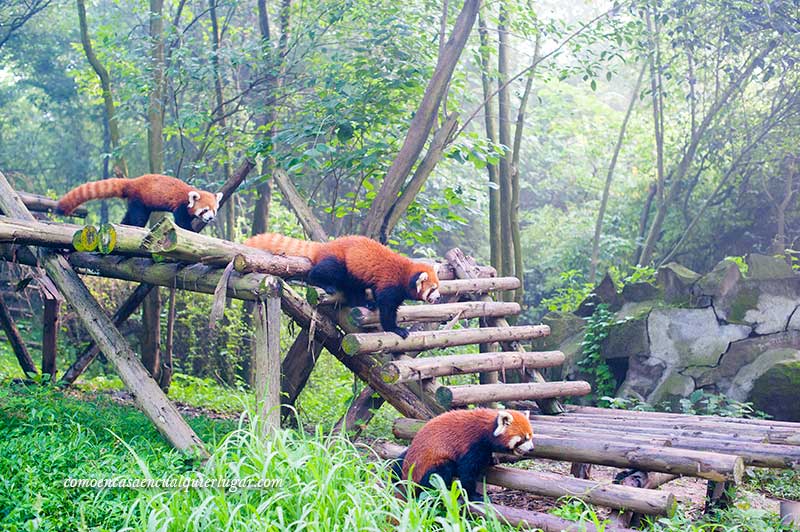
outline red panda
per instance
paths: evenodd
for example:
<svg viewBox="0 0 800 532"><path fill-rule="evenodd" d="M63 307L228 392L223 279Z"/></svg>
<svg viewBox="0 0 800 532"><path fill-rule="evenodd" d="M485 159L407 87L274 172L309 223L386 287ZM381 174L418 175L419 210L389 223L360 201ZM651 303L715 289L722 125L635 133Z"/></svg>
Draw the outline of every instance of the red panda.
<svg viewBox="0 0 800 532"><path fill-rule="evenodd" d="M325 243L309 242L272 233L266 233L250 237L244 244L274 253L307 257L314 264L307 277L309 283L322 288L329 293L342 292L346 299L346 304L351 306L366 305L365 289L371 289L379 312L381 325L385 332L393 332L403 338L408 336L408 330L397 325L397 308L407 298L435 303L439 298L439 280L434 265L416 262L391 250L375 240L362 236L344 236Z"/></svg>
<svg viewBox="0 0 800 532"><path fill-rule="evenodd" d="M158 174L147 174L133 179L115 178L86 183L72 189L58 201L58 211L62 214L70 214L80 205L89 200L109 198L120 198L128 200L128 209L121 223L144 228L152 211L171 211L178 226L191 231L191 220L195 217L207 223L215 218L222 195L200 190L176 178Z"/></svg>
<svg viewBox="0 0 800 532"><path fill-rule="evenodd" d="M410 471L412 481L424 487L430 487L430 477L434 474L440 475L449 488L454 476L458 476L470 500L480 500L477 490L477 485L486 469L492 465L492 452L512 452L520 456L533 449L533 432L527 413L513 410L497 410L480 408L471 410L456 410L447 412L428 421L413 439L411 444L395 466L395 473L400 479L407 480Z"/></svg>

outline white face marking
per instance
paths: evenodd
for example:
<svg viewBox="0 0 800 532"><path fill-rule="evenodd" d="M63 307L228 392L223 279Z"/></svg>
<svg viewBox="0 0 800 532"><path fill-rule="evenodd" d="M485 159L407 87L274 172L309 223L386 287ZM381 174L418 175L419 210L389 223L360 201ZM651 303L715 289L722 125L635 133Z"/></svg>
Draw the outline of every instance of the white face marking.
<svg viewBox="0 0 800 532"><path fill-rule="evenodd" d="M439 299L441 297L437 286L432 286L426 290L424 296L423 294L423 299L429 303L436 303Z"/></svg>
<svg viewBox="0 0 800 532"><path fill-rule="evenodd" d="M519 436L514 436L509 440L508 444L509 448L513 450L516 449L518 442L522 440L523 439Z"/></svg>
<svg viewBox="0 0 800 532"><path fill-rule="evenodd" d="M188 208L192 208L196 202L200 199L200 195L199 192L195 191L189 191L188 196Z"/></svg>
<svg viewBox="0 0 800 532"><path fill-rule="evenodd" d="M417 278L416 283L416 290L418 294L421 292L422 286L424 281L428 279L428 276L427 272L421 272Z"/></svg>
<svg viewBox="0 0 800 532"><path fill-rule="evenodd" d="M522 452L526 452L526 453L531 451L534 449L534 445L532 439L529 439L517 447L518 450Z"/></svg>

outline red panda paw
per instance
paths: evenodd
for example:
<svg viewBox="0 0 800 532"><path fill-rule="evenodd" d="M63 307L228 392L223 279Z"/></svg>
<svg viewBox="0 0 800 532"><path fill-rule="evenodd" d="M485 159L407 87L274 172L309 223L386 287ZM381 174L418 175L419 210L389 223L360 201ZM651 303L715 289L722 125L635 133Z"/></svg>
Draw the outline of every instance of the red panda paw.
<svg viewBox="0 0 800 532"><path fill-rule="evenodd" d="M406 339L409 335L409 331L407 329L400 327L398 327L390 331L396 334L402 338L402 339Z"/></svg>

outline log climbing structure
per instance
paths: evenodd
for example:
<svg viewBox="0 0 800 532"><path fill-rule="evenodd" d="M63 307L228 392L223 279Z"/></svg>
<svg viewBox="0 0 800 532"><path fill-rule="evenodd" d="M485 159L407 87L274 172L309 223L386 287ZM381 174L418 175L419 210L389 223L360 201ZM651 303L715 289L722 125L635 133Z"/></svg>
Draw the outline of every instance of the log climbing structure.
<svg viewBox="0 0 800 532"><path fill-rule="evenodd" d="M119 329L155 285L216 295L211 314L223 311L225 297L252 301L256 394L268 428L280 425L280 409L294 404L324 348L365 383L337 428L358 433L385 401L402 415L394 422L394 435L401 440L410 440L425 421L446 410L475 406L498 406L530 410L534 434L534 450L524 458L500 455L486 477L486 484L548 497L573 497L616 510L609 530L626 530L644 515L671 516L676 510L676 498L658 487L682 475L708 481L708 505L723 503L742 478L745 467L800 468L800 423L615 410L565 405L563 398L586 395L592 390L585 381L547 381L542 374L565 361L562 352L529 350L530 341L550 334L547 325L510 325L507 319L520 313L520 305L493 296L519 287L520 279L497 276L493 268L483 267L457 249L450 250L439 264L441 302L434 304L407 304L398 309L398 322L412 329L407 338L379 331L377 312L366 308L338 308L317 290L292 282L303 277L311 265L305 258L278 256L176 227L168 217L150 229L116 225L96 227L38 220L29 211L46 211L54 206L45 198L16 192L0 172L0 259L29 266L33 276L57 300L71 304L94 341L60 377L65 386L72 383L101 351L111 361L140 408L176 448L205 453L202 443L136 356ZM101 276L140 283L111 317L91 295L78 274ZM494 504L493 508L512 524L548 530L569 530L573 525L552 515ZM0 298L0 320L25 372L35 368L28 353L13 340L14 320ZM547 459L571 463L572 475L545 473L524 468L524 460ZM290 348L280 353L280 313L288 315L300 328ZM591 480L592 463L620 469L615 483ZM386 458L396 457L404 448L393 443L377 443L377 451ZM44 321L53 322L53 311L45 306ZM56 361L54 352L48 360L55 375ZM237 182L222 191L229 196ZM480 513L487 509L476 504L472 509Z"/></svg>

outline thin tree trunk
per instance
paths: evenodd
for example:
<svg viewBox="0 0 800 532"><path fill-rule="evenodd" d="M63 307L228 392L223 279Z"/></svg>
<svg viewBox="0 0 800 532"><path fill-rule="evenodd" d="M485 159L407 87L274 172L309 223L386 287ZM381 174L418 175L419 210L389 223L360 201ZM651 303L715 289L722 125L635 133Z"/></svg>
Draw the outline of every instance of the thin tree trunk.
<svg viewBox="0 0 800 532"><path fill-rule="evenodd" d="M509 75L509 49L507 25L508 21L508 13L505 3L501 1L498 28L499 41L498 46L498 121L499 125L498 132L499 143L505 146L505 151L499 162L500 208L500 223L501 231L500 248L502 256L502 266L499 272L501 276L515 276L514 268L515 263L510 211L512 210L512 172L510 160L512 155L510 150L512 145L510 111L510 95L506 81ZM502 298L507 301L512 299L513 293L504 293Z"/></svg>
<svg viewBox="0 0 800 532"><path fill-rule="evenodd" d="M489 142L494 145L498 143L496 128L496 116L494 108L494 101L491 96L490 59L488 31L485 20L480 12L478 17L480 44L481 77L484 99L484 119L486 136ZM500 218L500 189L498 169L497 164L487 163L487 170L489 177L489 236L491 264L499 272L503 270L502 263L502 254L500 250L501 235Z"/></svg>
<svg viewBox="0 0 800 532"><path fill-rule="evenodd" d="M589 281L593 286L596 280L597 268L599 261L599 251L602 228L605 213L607 206L610 193L610 188L619 154L622 147L629 120L636 102L639 98L639 94L644 75L647 68L646 61L642 66L629 102L622 124L621 124L617 141L609 166L607 175L598 213L593 240L592 254L590 268Z"/></svg>
<svg viewBox="0 0 800 532"><path fill-rule="evenodd" d="M85 5L85 0L76 0L80 27L81 41L86 57L99 79L104 103L105 117L111 144L114 152L115 165L124 176L128 176L127 164L121 152L119 127L115 113L115 107L111 90L110 76L106 68L100 62L94 52L88 32L88 28Z"/></svg>
<svg viewBox="0 0 800 532"><path fill-rule="evenodd" d="M520 230L519 214L520 206L520 176L519 163L521 155L521 147L527 103L531 92L536 69L531 68L527 79L525 88L520 101L515 127L512 151L511 176L511 204L510 215L511 233L514 250L514 268L516 275L522 281L519 289L515 291L514 301L521 304L524 298L524 266ZM540 57L541 34L536 35L534 54L532 63L533 68L539 61ZM512 324L516 318L511 318Z"/></svg>

